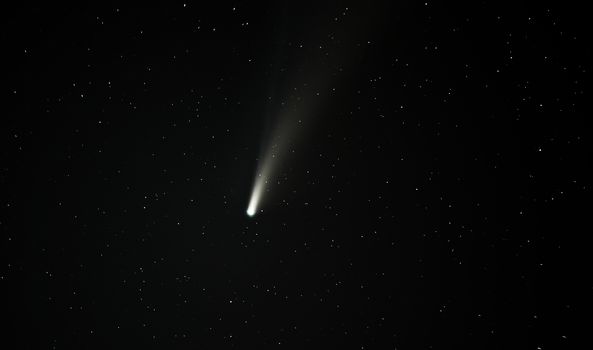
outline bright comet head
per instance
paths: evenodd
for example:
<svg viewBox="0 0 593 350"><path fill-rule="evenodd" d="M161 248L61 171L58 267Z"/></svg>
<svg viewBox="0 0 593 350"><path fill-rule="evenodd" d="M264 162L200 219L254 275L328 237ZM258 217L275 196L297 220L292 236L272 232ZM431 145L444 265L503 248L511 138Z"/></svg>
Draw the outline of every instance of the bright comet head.
<svg viewBox="0 0 593 350"><path fill-rule="evenodd" d="M246 213L247 213L247 215L251 217L255 215L260 201L263 189L263 185L264 181L261 175L259 175L256 180L255 183L254 187L252 191L250 199Z"/></svg>

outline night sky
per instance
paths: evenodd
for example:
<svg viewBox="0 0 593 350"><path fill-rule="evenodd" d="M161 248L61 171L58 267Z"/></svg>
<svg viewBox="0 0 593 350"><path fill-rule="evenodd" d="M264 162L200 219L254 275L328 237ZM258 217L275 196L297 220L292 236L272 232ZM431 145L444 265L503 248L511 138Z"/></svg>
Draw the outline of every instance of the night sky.
<svg viewBox="0 0 593 350"><path fill-rule="evenodd" d="M285 2L216 1L147 7L34 5L4 8L2 25L2 110L0 120L0 283L4 349L569 349L589 330L591 309L581 296L593 295L587 239L591 233L592 137L589 82L591 38L585 5L485 1L464 3L395 1ZM253 216L247 215L248 204L256 191L259 200Z"/></svg>

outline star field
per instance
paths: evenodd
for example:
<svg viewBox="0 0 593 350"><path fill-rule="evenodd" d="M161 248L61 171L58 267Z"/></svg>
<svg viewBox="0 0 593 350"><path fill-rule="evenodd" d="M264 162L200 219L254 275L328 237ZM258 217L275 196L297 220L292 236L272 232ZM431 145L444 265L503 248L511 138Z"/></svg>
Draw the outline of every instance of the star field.
<svg viewBox="0 0 593 350"><path fill-rule="evenodd" d="M591 230L591 134L589 95L590 41L586 11L580 5L480 2L450 4L443 2L220 2L171 3L160 7L28 5L7 8L2 26L4 65L0 171L0 287L2 291L3 339L7 349L557 349L573 348L586 333L578 315L591 313L583 297L591 292L585 240ZM256 213L246 213L254 187L265 163L266 170Z"/></svg>

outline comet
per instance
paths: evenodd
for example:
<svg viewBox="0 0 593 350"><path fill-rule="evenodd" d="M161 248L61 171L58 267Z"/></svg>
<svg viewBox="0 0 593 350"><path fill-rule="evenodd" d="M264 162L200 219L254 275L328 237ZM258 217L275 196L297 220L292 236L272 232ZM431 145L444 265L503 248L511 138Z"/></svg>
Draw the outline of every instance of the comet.
<svg viewBox="0 0 593 350"><path fill-rule="evenodd" d="M281 105L275 110L274 127L266 136L267 141L261 143L266 146L260 152L260 156L246 213L250 217L255 216L261 209L263 198L271 189L269 185L278 183L278 173L289 159L291 154L295 152L299 139L303 140L302 135L311 122L319 104L323 99L317 91L307 83L295 83L295 86L299 86L298 95L289 95ZM316 81L315 87L321 90L326 86L322 82Z"/></svg>
<svg viewBox="0 0 593 350"><path fill-rule="evenodd" d="M321 55L307 55L305 62L278 61L272 70L269 93L266 100L268 110L262 113L272 125L267 125L259 155L253 185L246 212L249 217L253 217L262 211L264 199L269 199L270 192L283 190L278 185L286 180L287 176L278 176L284 165L292 160L293 154L297 153L305 147L316 147L310 143L301 146L298 141L303 141L306 130L313 126L318 118L323 118L332 97L340 86L339 81L349 67L363 61L365 46L336 44L331 51ZM367 30L360 30L359 26L350 26L342 22L337 27L332 25L331 36L347 38L353 42L365 40ZM319 32L330 30L319 22L316 27ZM302 30L311 31L312 24L308 23ZM288 52L293 52L291 46ZM286 57L279 54L278 57ZM293 67L290 71L287 67Z"/></svg>
<svg viewBox="0 0 593 350"><path fill-rule="evenodd" d="M266 190L266 187L272 175L277 155L278 144L274 144L265 155L258 168L255 178L253 187L249 201L248 207L246 212L248 216L252 217L256 215L260 207L263 195Z"/></svg>
<svg viewBox="0 0 593 350"><path fill-rule="evenodd" d="M269 145L265 151L259 163L253 185L246 214L252 217L262 210L260 208L264 194L270 189L267 186L275 175L282 162L280 158L286 158L285 154L290 142L299 131L299 126L295 124L295 117L289 113L285 113L272 134L273 136Z"/></svg>
<svg viewBox="0 0 593 350"><path fill-rule="evenodd" d="M253 217L256 213L258 209L264 188L264 184L267 182L266 177L259 173L256 179L250 198L248 207L246 212L248 216Z"/></svg>

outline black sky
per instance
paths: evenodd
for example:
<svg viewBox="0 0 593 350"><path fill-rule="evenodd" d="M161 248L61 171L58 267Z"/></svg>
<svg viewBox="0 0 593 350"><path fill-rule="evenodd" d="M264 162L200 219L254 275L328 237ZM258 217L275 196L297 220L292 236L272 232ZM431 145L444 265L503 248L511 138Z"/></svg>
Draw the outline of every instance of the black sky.
<svg viewBox="0 0 593 350"><path fill-rule="evenodd" d="M41 5L5 8L2 24L4 111L1 118L0 229L0 280L3 319L11 325L1 331L8 349L281 349L572 349L587 327L577 317L592 311L582 296L590 295L592 286L585 247L591 228L591 109L589 103L590 36L586 31L588 16L582 5L487 1L466 3L391 1L341 2L235 2L220 1L142 7ZM257 167L273 137L285 138L287 143L258 214L250 219L245 213ZM273 135L284 117L296 125L289 134ZM295 106L289 118L284 111Z"/></svg>

